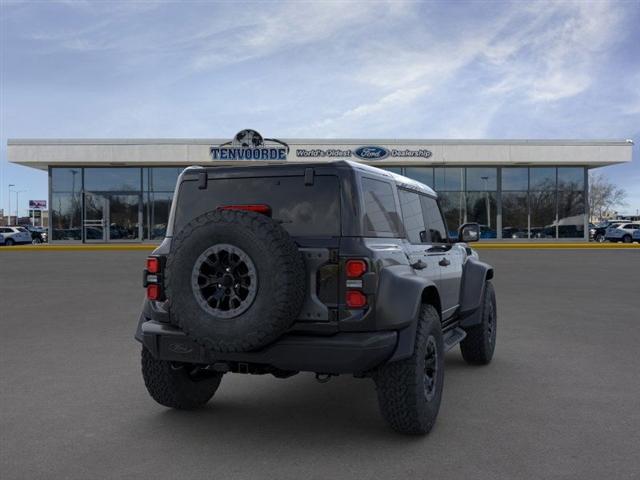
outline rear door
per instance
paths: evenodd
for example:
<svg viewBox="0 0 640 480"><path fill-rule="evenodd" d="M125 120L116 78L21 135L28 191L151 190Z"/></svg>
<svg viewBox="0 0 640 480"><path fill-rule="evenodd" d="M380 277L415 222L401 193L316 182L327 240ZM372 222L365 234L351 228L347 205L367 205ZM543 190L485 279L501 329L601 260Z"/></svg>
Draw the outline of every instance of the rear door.
<svg viewBox="0 0 640 480"><path fill-rule="evenodd" d="M410 262L417 274L433 281L440 290L441 287L441 268L436 257L428 255L427 251L432 246L429 242L421 200L422 195L402 188L398 188L398 192L401 208L403 223L407 238L407 243L405 249Z"/></svg>
<svg viewBox="0 0 640 480"><path fill-rule="evenodd" d="M420 195L426 228L426 235L429 245L426 251L430 264L434 262L440 267L440 292L442 308L442 316L444 320L453 315L459 304L459 294L462 272L462 265L463 259L461 250L449 242L445 221L435 197Z"/></svg>

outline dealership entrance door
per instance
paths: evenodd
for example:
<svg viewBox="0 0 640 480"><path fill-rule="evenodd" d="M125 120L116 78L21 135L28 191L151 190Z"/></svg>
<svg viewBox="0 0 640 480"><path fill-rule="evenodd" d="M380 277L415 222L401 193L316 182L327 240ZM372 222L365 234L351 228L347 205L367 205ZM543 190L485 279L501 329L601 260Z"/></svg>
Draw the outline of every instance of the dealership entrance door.
<svg viewBox="0 0 640 480"><path fill-rule="evenodd" d="M98 193L86 192L84 198L83 235L85 242L113 242L140 241L142 237L142 200L141 195L128 193Z"/></svg>

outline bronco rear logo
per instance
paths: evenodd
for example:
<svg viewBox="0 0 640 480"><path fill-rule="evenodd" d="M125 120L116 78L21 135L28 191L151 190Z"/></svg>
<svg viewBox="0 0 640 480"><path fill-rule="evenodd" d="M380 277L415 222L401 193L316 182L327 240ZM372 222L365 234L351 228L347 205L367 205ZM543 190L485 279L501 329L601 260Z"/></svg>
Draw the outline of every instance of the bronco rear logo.
<svg viewBox="0 0 640 480"><path fill-rule="evenodd" d="M173 343L168 346L169 350L175 353L180 354L185 354L190 353L194 350L193 349L192 347L186 344L178 343Z"/></svg>

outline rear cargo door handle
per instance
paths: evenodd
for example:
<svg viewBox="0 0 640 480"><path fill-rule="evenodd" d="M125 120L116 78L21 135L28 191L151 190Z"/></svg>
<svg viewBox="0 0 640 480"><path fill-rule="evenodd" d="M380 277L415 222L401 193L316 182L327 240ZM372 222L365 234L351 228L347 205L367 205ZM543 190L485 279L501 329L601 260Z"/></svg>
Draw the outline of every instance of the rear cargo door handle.
<svg viewBox="0 0 640 480"><path fill-rule="evenodd" d="M437 263L441 266L446 266L450 265L451 262L446 258L443 258Z"/></svg>

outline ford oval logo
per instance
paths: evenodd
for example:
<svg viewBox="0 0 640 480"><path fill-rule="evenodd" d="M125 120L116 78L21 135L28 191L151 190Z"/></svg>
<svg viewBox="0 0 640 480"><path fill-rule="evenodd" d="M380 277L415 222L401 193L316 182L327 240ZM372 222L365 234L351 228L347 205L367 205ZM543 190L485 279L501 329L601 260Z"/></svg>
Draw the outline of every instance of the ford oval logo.
<svg viewBox="0 0 640 480"><path fill-rule="evenodd" d="M386 148L378 146L364 146L357 148L354 152L357 157L364 160L378 160L386 158L389 154L389 152Z"/></svg>

